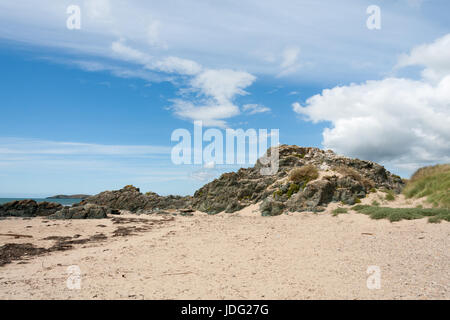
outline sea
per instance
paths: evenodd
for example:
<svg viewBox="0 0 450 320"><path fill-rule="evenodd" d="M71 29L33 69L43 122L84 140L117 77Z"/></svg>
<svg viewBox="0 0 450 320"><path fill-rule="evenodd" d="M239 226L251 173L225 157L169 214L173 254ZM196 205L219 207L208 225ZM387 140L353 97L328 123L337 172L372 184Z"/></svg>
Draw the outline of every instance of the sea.
<svg viewBox="0 0 450 320"><path fill-rule="evenodd" d="M80 203L83 199L53 199L35 198L0 198L0 205L6 203L11 202L17 200L21 200L30 199L34 200L39 203L42 202L51 202L58 203L64 206L70 206L76 203Z"/></svg>

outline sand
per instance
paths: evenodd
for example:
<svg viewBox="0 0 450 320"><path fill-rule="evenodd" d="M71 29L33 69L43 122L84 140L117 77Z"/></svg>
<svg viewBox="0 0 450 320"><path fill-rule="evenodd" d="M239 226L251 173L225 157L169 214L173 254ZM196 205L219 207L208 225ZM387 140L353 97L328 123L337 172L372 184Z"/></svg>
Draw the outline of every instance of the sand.
<svg viewBox="0 0 450 320"><path fill-rule="evenodd" d="M64 251L55 251L15 261L0 267L0 299L450 299L450 223L431 224L425 219L391 223L385 220L372 220L365 215L354 213L344 214L334 217L329 213L293 213L276 217L261 217L255 205L235 214L220 214L212 217L198 212L191 216L153 216L124 214L114 219L50 221L43 218L24 219L10 218L0 221L0 245L11 243L31 243L38 247L51 248L58 240L41 240L50 236L76 237L71 239L82 240L102 233L108 239L91 240ZM381 272L379 289L367 289L367 268L376 265ZM81 271L80 289L67 287L67 279L73 279L73 265ZM3 235L9 233L30 236L26 238ZM131 227L135 227L134 234L127 234ZM112 236L120 226L119 236Z"/></svg>

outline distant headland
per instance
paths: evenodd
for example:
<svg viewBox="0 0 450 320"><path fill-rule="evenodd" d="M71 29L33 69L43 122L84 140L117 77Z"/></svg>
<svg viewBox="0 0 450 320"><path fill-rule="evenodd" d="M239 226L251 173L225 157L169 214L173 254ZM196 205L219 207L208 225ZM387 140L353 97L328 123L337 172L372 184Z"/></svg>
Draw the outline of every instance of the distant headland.
<svg viewBox="0 0 450 320"><path fill-rule="evenodd" d="M89 195L81 194L78 194L74 195L57 195L45 198L48 199L85 199L91 196Z"/></svg>

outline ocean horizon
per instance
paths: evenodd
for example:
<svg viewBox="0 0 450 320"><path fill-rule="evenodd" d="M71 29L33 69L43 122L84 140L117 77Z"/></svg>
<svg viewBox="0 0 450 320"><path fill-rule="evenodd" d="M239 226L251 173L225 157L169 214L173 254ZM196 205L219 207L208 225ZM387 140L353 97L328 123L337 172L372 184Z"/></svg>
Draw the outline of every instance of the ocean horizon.
<svg viewBox="0 0 450 320"><path fill-rule="evenodd" d="M0 205L17 200L25 200L30 199L35 201L39 203L42 202L49 202L58 203L64 206L70 206L77 203L79 203L84 199L54 199L38 198L34 198L28 197L30 198L0 198Z"/></svg>

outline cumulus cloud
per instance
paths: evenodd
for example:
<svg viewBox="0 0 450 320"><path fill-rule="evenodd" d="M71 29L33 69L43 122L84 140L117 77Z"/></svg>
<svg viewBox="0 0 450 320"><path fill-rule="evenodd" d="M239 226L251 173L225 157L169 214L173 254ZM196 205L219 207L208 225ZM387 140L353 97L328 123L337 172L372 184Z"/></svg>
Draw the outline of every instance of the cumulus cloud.
<svg viewBox="0 0 450 320"><path fill-rule="evenodd" d="M422 72L422 77L426 80L436 83L445 77L450 74L450 34L448 34L443 37L438 39L432 43L419 46L413 49L410 54L405 54L400 57L397 67L413 66L415 65L424 66L425 68Z"/></svg>
<svg viewBox="0 0 450 320"><path fill-rule="evenodd" d="M323 121L329 122L332 126L323 130L323 145L342 154L385 163L407 172L411 172L421 166L441 162L450 162L450 68L445 75L440 73L442 66L446 66L449 58L446 43L448 36L428 45L421 46L412 50L409 56L401 58L401 65L406 65L419 63L426 66L426 75L440 75L432 79L438 83L427 82L428 77L424 80L389 78L378 81L368 81L358 85L354 84L325 90L320 94L309 98L304 106L296 102L292 106L294 111L305 116L307 120L317 123Z"/></svg>

